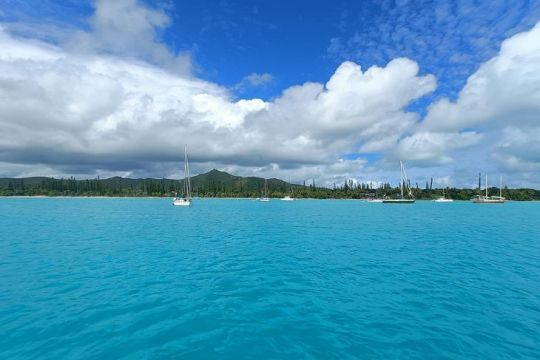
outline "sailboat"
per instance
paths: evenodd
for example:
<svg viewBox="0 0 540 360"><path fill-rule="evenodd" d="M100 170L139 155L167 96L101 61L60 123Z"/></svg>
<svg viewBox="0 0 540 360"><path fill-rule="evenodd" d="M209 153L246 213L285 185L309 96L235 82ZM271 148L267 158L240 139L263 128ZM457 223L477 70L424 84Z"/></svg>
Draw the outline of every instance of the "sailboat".
<svg viewBox="0 0 540 360"><path fill-rule="evenodd" d="M296 199L291 195L293 195L292 190L292 186L291 181L289 176L290 195L287 195L280 199L283 201L293 201Z"/></svg>
<svg viewBox="0 0 540 360"><path fill-rule="evenodd" d="M470 200L474 203L489 204L498 204L503 203L506 201L505 197L502 197L502 177L500 177L500 179L499 196L488 196L488 178L486 173L485 182L485 195L477 195Z"/></svg>
<svg viewBox="0 0 540 360"><path fill-rule="evenodd" d="M264 202L268 202L271 200L268 197L268 188L267 181L265 178L264 189L264 193L263 191L262 197L259 198L259 201Z"/></svg>
<svg viewBox="0 0 540 360"><path fill-rule="evenodd" d="M443 188L443 193L442 197L436 198L438 199L433 200L433 202L452 202L455 200L446 197L445 194L445 192Z"/></svg>
<svg viewBox="0 0 540 360"><path fill-rule="evenodd" d="M400 163L400 190L401 198L386 198L382 200L383 203L396 204L408 204L415 203L415 199L412 193L412 191L408 183L408 179L406 173L405 168L401 160ZM406 198L404 192L404 187L407 191Z"/></svg>
<svg viewBox="0 0 540 360"><path fill-rule="evenodd" d="M184 179L184 185L183 189L184 195L183 197L175 197L173 200L173 206L182 206L187 207L191 205L192 196L191 195L191 184L190 179L189 166L187 152L187 144L185 147L184 174L185 176Z"/></svg>

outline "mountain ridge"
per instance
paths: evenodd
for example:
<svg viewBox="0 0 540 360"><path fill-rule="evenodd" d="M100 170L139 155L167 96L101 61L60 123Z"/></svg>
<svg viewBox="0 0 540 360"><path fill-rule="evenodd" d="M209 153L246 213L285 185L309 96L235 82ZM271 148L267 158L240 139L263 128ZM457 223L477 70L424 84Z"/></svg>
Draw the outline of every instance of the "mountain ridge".
<svg viewBox="0 0 540 360"><path fill-rule="evenodd" d="M74 191L78 193L101 192L105 189L110 190L114 195L123 193L127 190L133 192L139 191L146 194L159 192L161 194L179 192L183 187L184 179L156 178L133 178L116 176L105 178L77 179L73 177L67 178L62 178L37 176L38 177L9 178L0 178L0 190L26 192L37 189L65 192L66 191ZM244 177L233 175L224 171L213 169L208 172L196 175L191 178L192 188L196 195L198 191L206 193L236 192L253 194L255 192L260 193L264 185L265 179L260 177ZM300 185L288 183L279 179L271 178L266 180L271 191L278 191L285 192L290 188L300 187Z"/></svg>

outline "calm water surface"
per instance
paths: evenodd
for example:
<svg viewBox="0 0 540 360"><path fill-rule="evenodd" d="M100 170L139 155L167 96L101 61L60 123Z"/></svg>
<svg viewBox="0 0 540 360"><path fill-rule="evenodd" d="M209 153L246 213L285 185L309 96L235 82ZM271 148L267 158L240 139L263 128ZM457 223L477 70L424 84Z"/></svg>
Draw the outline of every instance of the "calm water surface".
<svg viewBox="0 0 540 360"><path fill-rule="evenodd" d="M442 204L422 201L414 205L390 205L351 201L308 201L259 203L251 200L197 200L190 209L172 207L170 199L0 199L0 358L8 359L199 358L248 359L359 358L468 358L499 359L540 358L540 203L507 203L503 205L476 205L465 202Z"/></svg>

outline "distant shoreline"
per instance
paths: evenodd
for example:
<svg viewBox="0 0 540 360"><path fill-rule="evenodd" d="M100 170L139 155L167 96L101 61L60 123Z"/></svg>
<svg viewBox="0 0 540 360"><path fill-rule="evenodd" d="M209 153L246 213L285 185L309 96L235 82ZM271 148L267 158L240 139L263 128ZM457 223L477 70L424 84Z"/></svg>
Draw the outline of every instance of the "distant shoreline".
<svg viewBox="0 0 540 360"><path fill-rule="evenodd" d="M173 197L169 196L165 197L149 196L48 196L44 195L26 196L0 196L0 199L7 199L11 198L16 199L36 199L40 198L47 199L172 199ZM259 198L251 197L200 197L193 200L251 200L255 201ZM295 201L310 200L333 200L348 201L367 202L368 199L333 198L295 198ZM506 202L540 202L540 200L506 200ZM416 202L432 202L434 199L417 199ZM470 200L458 200L454 199L454 202L470 202ZM281 198L270 198L272 200L280 202Z"/></svg>
<svg viewBox="0 0 540 360"><path fill-rule="evenodd" d="M396 197L400 196L400 187L394 187L389 183L379 183L375 188L372 182L355 182L347 181L342 184L334 184L333 188L317 186L313 180L308 184L301 184L284 181L276 178L244 177L234 175L214 169L206 173L191 177L192 193L205 198L253 199L259 197L267 183L267 194L277 199L292 193L297 199L345 199L358 200L381 196ZM0 178L0 196L11 197L48 197L55 198L66 197L73 198L170 198L176 193L182 193L183 180L169 179L138 179L115 177L104 179L91 179L77 180L73 177L60 179L43 177L29 177L27 178ZM418 200L431 200L444 194L455 200L468 200L479 194L484 194L485 189L474 188L433 188L429 183L422 189L417 182L414 191L414 197ZM505 187L501 189L492 187L487 190L492 194L502 194L506 199L520 201L540 200L540 190L526 188L512 189Z"/></svg>

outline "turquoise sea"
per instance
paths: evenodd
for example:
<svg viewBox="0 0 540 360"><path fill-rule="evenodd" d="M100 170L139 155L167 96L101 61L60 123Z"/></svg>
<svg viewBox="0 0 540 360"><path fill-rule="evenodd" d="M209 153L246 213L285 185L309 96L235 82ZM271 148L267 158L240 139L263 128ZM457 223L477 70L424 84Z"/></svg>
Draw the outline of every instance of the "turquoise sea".
<svg viewBox="0 0 540 360"><path fill-rule="evenodd" d="M389 359L393 358L414 359L540 359L540 203L508 203L501 205L477 205L466 202L442 204L421 201L413 205L376 204L357 201L305 200L295 202L199 199L191 208L173 208L170 199L1 198L0 209L0 359L148 359L163 358L258 359Z"/></svg>

